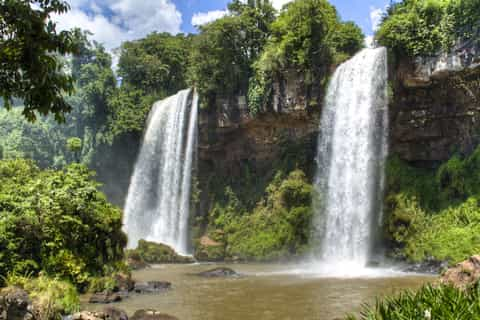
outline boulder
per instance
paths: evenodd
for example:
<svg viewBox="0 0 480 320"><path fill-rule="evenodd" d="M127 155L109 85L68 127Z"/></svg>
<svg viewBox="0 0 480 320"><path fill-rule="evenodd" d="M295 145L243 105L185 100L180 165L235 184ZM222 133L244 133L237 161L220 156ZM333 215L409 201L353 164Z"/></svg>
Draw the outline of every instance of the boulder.
<svg viewBox="0 0 480 320"><path fill-rule="evenodd" d="M192 257L182 256L176 253L173 248L166 245L160 243L150 242L143 240L139 240L137 249L127 251L127 262L131 265L133 265L139 268L143 267L145 263L146 264L178 263L193 263L194 261Z"/></svg>
<svg viewBox="0 0 480 320"><path fill-rule="evenodd" d="M134 291L137 293L157 293L171 289L171 284L170 282L162 281L149 281L147 282L143 282L135 283L134 287Z"/></svg>
<svg viewBox="0 0 480 320"><path fill-rule="evenodd" d="M101 312L94 312L84 311L76 313L72 316L69 318L72 320L128 320L128 317L126 313L122 310L115 308L108 307L110 308L106 308Z"/></svg>
<svg viewBox="0 0 480 320"><path fill-rule="evenodd" d="M170 315L164 314L154 310L139 310L134 313L134 315L129 319L132 320L177 320L179 319L175 317Z"/></svg>
<svg viewBox="0 0 480 320"><path fill-rule="evenodd" d="M133 290L135 282L131 279L131 274L118 273L114 275L114 277L116 284L114 291L119 292L128 292Z"/></svg>
<svg viewBox="0 0 480 320"><path fill-rule="evenodd" d="M440 282L446 284L450 284L460 289L465 289L477 283L480 279L480 255L476 255L469 258L469 259L459 263L455 266L447 270L441 277Z"/></svg>
<svg viewBox="0 0 480 320"><path fill-rule="evenodd" d="M218 267L220 268L217 268L202 272L197 274L199 276L209 278L229 277L239 277L240 275L232 269L223 267Z"/></svg>
<svg viewBox="0 0 480 320"><path fill-rule="evenodd" d="M115 308L111 307L108 307L104 309L103 312L105 315L105 320L128 320L128 316L127 316L126 312L120 309Z"/></svg>
<svg viewBox="0 0 480 320"><path fill-rule="evenodd" d="M0 291L0 319L17 320L34 320L33 311L33 306L27 292L22 289L15 287L8 287Z"/></svg>
<svg viewBox="0 0 480 320"><path fill-rule="evenodd" d="M218 230L210 235L205 235L200 238L197 242L194 257L199 261L205 261L212 262L223 261L225 257L225 251L224 236L223 231Z"/></svg>
<svg viewBox="0 0 480 320"><path fill-rule="evenodd" d="M76 313L71 317L71 320L105 320L105 314L102 312L95 312L84 311Z"/></svg>
<svg viewBox="0 0 480 320"><path fill-rule="evenodd" d="M89 302L90 303L103 304L107 304L116 302L120 302L122 299L122 295L117 293L106 292L102 292L100 293L95 293L90 297Z"/></svg>

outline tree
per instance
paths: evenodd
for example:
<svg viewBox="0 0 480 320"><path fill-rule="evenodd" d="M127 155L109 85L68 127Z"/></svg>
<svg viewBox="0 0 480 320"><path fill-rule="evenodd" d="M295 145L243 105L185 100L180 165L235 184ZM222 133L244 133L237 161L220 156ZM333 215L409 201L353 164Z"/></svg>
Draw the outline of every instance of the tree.
<svg viewBox="0 0 480 320"><path fill-rule="evenodd" d="M80 160L80 154L82 147L82 141L80 138L76 137L72 137L67 140L67 149L72 153L73 153L76 162L79 162Z"/></svg>
<svg viewBox="0 0 480 320"><path fill-rule="evenodd" d="M31 121L36 119L36 111L44 115L53 113L57 121L63 121L65 113L72 109L65 100L64 93L71 94L74 88L73 78L62 70L62 63L55 55L65 55L75 53L77 48L71 32L64 31L57 32L55 23L50 20L51 14L63 14L70 8L65 1L57 0L0 0L0 91L5 107L10 108L13 98L22 99L25 107L23 113L25 117Z"/></svg>
<svg viewBox="0 0 480 320"><path fill-rule="evenodd" d="M189 82L197 88L203 100L202 105L212 104L217 96L233 96L247 93L249 80L253 73L252 65L261 52L270 34L270 26L275 17L275 11L268 1L250 1L246 4L236 0L229 5L230 14L206 25L200 27L201 32L194 40L189 72Z"/></svg>

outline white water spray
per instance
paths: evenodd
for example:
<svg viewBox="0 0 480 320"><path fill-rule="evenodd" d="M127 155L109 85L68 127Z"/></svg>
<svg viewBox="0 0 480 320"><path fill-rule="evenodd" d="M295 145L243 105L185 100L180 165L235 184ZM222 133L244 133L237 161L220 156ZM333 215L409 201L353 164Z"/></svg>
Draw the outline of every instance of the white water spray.
<svg viewBox="0 0 480 320"><path fill-rule="evenodd" d="M314 224L319 244L319 253L322 263L327 266L343 266L349 269L366 267L371 255L373 242L381 214L382 192L384 181L384 164L387 153L387 133L388 129L387 60L385 47L376 49L365 49L337 69L329 85L322 117L317 155L318 165L315 186L318 197L314 204L316 213Z"/></svg>
<svg viewBox="0 0 480 320"><path fill-rule="evenodd" d="M198 131L197 130L198 96L190 90L184 90L171 97L155 103L150 113L147 127L138 159L131 180L125 207L125 230L129 239L128 247L132 248L136 247L139 240L144 239L169 245L181 254L188 254L188 225L190 206L191 180L195 157Z"/></svg>

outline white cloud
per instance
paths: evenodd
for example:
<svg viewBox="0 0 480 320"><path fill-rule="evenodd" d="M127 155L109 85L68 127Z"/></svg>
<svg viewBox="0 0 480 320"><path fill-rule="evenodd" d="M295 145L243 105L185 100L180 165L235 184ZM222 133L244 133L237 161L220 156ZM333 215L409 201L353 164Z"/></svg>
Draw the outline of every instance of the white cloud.
<svg viewBox="0 0 480 320"><path fill-rule="evenodd" d="M374 32L378 29L381 22L382 17L384 13L384 9L372 7L370 7L370 20L372 28L372 29Z"/></svg>
<svg viewBox="0 0 480 320"><path fill-rule="evenodd" d="M192 18L191 23L193 26L200 26L214 21L223 17L228 14L228 10L214 10L216 11L203 12L199 12L194 14Z"/></svg>
<svg viewBox="0 0 480 320"><path fill-rule="evenodd" d="M110 50L119 46L124 41L132 40L141 38L154 31L161 32L168 32L174 34L180 32L180 28L182 21L181 13L177 9L174 3L170 0L102 0L70 0L71 10L65 14L52 16L52 19L58 22L59 29L64 30L79 27L91 31L93 34L92 38L97 41L104 44L106 48ZM89 8L88 12L85 8Z"/></svg>

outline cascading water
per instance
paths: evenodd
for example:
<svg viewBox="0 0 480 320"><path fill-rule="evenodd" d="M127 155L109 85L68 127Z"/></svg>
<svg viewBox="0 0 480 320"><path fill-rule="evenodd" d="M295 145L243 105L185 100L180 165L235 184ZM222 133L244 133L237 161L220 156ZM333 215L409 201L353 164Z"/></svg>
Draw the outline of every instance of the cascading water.
<svg viewBox="0 0 480 320"><path fill-rule="evenodd" d="M387 153L388 106L387 85L387 57L385 48L363 50L336 70L328 89L325 106L322 117L317 155L317 171L315 185L317 199L314 204L316 215L314 225L319 238L319 254L322 262L328 265L346 265L365 268L371 255L371 249L381 214L382 192L384 180L384 164Z"/></svg>
<svg viewBox="0 0 480 320"><path fill-rule="evenodd" d="M147 128L131 180L125 207L125 230L129 239L128 247L135 248L140 238L169 245L181 254L188 254L188 227L191 187L191 179L196 150L197 138L198 95L190 90L184 90L171 97L155 103L150 113Z"/></svg>

